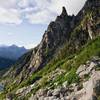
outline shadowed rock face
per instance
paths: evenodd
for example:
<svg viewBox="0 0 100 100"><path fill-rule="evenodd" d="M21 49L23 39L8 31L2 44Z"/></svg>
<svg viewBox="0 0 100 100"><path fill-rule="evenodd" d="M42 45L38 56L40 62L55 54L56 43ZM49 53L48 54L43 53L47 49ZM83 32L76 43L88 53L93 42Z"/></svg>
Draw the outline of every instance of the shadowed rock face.
<svg viewBox="0 0 100 100"><path fill-rule="evenodd" d="M85 8L91 8L91 9L95 7L100 7L100 1L98 0L88 0L86 3Z"/></svg>

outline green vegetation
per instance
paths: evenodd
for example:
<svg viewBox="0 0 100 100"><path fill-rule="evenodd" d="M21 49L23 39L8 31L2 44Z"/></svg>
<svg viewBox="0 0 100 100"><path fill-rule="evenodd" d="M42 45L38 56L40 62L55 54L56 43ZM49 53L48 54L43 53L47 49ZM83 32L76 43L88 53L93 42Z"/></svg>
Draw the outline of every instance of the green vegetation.
<svg viewBox="0 0 100 100"><path fill-rule="evenodd" d="M24 81L18 86L15 84L11 84L7 90L7 91L11 91L17 87L17 89L23 87L23 86L27 86L34 83L35 82L39 80L42 80L38 82L40 83L36 85L31 92L34 93L40 88L49 87L54 88L55 86L56 88L55 83L57 83L57 85L62 85L63 82L68 81L69 86L71 83L75 83L77 82L78 84L79 80L79 79L77 75L76 76L76 71L78 67L82 64L83 64L92 57L98 55L100 56L100 37L99 37L97 38L96 39L91 41L87 44L78 52L75 53L77 54L71 55L68 57L67 56L62 59L62 60L60 59L61 55L57 57L59 58L57 59L58 58L53 59L42 69L36 73L32 73L34 74L28 79ZM65 70L65 73L62 74L57 76L52 82L48 77L52 71L56 70L56 68L59 68ZM63 49L65 50L67 49ZM62 51L64 52L66 51ZM86 78L88 78L87 76Z"/></svg>
<svg viewBox="0 0 100 100"><path fill-rule="evenodd" d="M76 70L74 68L72 69L71 70L66 77L66 79L68 82L68 84L74 83L78 83L79 82L79 78L77 74L76 75Z"/></svg>
<svg viewBox="0 0 100 100"><path fill-rule="evenodd" d="M89 74L86 74L84 77L86 81L90 78Z"/></svg>
<svg viewBox="0 0 100 100"><path fill-rule="evenodd" d="M53 85L57 82L58 84L59 85L63 83L63 82L67 80L68 81L68 85L69 84L76 82L79 82L79 79L75 72L76 72L76 71L79 66L79 65L83 64L92 57L98 55L100 55L100 37L99 37L94 40L90 42L83 47L83 49L79 50L81 51L77 53L77 56L73 56L68 58L68 57L62 60L53 60L41 70L38 72L32 75L32 77L28 80L30 81L25 82L28 84L24 84L22 83L23 85L21 86L28 85L29 85L35 82L33 81L39 78L37 77L40 77L42 81L41 82L40 88L41 86L42 88L47 85L49 86L50 83ZM43 78L42 80L42 77L46 75L48 76L50 72L54 71L57 68L61 68L66 70L66 73L58 76L57 77L54 81L50 82L49 82L48 79ZM68 73L67 76L64 74ZM55 87L54 85L53 87Z"/></svg>
<svg viewBox="0 0 100 100"><path fill-rule="evenodd" d="M100 69L100 65L96 66L96 71L99 71Z"/></svg>

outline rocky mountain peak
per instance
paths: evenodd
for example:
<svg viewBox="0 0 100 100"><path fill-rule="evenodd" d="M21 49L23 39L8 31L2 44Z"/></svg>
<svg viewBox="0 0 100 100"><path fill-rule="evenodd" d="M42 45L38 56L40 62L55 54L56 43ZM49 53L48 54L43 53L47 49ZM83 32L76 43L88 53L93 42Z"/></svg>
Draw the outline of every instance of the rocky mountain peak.
<svg viewBox="0 0 100 100"><path fill-rule="evenodd" d="M62 9L62 11L61 15L57 17L55 21L51 22L48 26L47 30L46 30L40 43L36 48L35 50L34 48L30 61L29 68L28 68L30 73L34 73L33 72L38 70L39 69L40 69L45 66L46 63L51 59L58 48L60 46L64 44L66 40L67 42L70 36L70 34L69 34L72 28L71 27L71 22L73 19L73 17L69 16L68 15L66 10L64 6Z"/></svg>
<svg viewBox="0 0 100 100"><path fill-rule="evenodd" d="M69 39L69 34L68 34L71 28L71 22L73 21L73 17L75 16L68 16L67 12L65 7L62 7L62 12L60 16L57 16L56 20L51 22L48 26L48 27L43 36L43 38L40 44L44 45L44 44L48 46L49 45L51 45L53 48L53 46L57 46L59 42L64 41L62 40L66 40L63 38L67 37L66 38L68 37Z"/></svg>
<svg viewBox="0 0 100 100"><path fill-rule="evenodd" d="M64 17L68 16L67 12L65 7L62 7L62 11L61 16Z"/></svg>
<svg viewBox="0 0 100 100"><path fill-rule="evenodd" d="M60 16L57 16L57 18L56 18L56 22L58 22L64 20L65 22L67 21L68 22L69 21L69 17L71 17L68 14L65 7L62 7L62 11L61 13ZM66 21L65 20L66 20Z"/></svg>

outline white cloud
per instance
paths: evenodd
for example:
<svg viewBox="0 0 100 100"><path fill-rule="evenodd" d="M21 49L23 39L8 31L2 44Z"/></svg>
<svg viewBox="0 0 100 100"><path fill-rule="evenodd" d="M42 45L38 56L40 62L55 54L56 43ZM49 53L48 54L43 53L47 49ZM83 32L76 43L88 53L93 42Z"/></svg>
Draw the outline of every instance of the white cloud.
<svg viewBox="0 0 100 100"><path fill-rule="evenodd" d="M28 19L30 23L37 24L47 24L51 21L55 19L56 16L60 14L62 10L62 6L65 6L68 12L68 14L72 14L70 15L74 14L72 13L77 14L79 11L83 6L86 0L34 0L34 1L36 4L37 5L33 8L37 9L37 12L33 13L35 12L29 13L26 14L26 18Z"/></svg>
<svg viewBox="0 0 100 100"><path fill-rule="evenodd" d="M18 2L18 6L22 8L28 7L29 5L29 0L21 0Z"/></svg>
<svg viewBox="0 0 100 100"><path fill-rule="evenodd" d="M37 46L37 42L36 44L31 43L26 45L25 46L26 49L30 49L36 47Z"/></svg>
<svg viewBox="0 0 100 100"><path fill-rule="evenodd" d="M6 23L10 24L8 23L13 24L19 24L23 21L19 18L21 17L19 12L15 9L7 9L9 10L2 8L0 8L0 23Z"/></svg>
<svg viewBox="0 0 100 100"><path fill-rule="evenodd" d="M69 14L74 14L72 13L77 14L83 6L87 0L67 0L67 4L66 8Z"/></svg>
<svg viewBox="0 0 100 100"><path fill-rule="evenodd" d="M78 13L78 12L82 7L86 0L0 0L0 23L4 23L19 24L26 18L27 20L28 21L33 24L47 24L52 20L54 20L57 15L61 13L62 7L63 6L65 6L67 9L69 14L75 13L74 14Z"/></svg>
<svg viewBox="0 0 100 100"><path fill-rule="evenodd" d="M27 20L28 19L30 23L37 24L45 24L49 22L55 18L54 14L51 12L46 11L48 10L43 10L39 12L38 12L34 14L34 13L26 15Z"/></svg>
<svg viewBox="0 0 100 100"><path fill-rule="evenodd" d="M62 7L62 6L66 6L66 0L37 0L39 1L35 0L34 0L36 4L35 8L34 6L35 10L37 10L37 12L33 13L35 12L27 14L26 17L29 21L30 23L37 24L47 24L51 21L54 20L57 15L61 13Z"/></svg>
<svg viewBox="0 0 100 100"><path fill-rule="evenodd" d="M7 24L20 24L22 22L21 15L20 11L17 9L17 0L0 0L0 23Z"/></svg>

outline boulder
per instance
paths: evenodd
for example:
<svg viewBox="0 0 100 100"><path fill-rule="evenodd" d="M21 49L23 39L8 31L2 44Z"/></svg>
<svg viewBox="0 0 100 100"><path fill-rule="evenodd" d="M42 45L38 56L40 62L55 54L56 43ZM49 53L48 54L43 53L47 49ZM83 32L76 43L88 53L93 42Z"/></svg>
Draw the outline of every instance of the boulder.
<svg viewBox="0 0 100 100"><path fill-rule="evenodd" d="M38 96L41 97L42 96L46 96L47 94L47 89L40 89L38 92Z"/></svg>
<svg viewBox="0 0 100 100"><path fill-rule="evenodd" d="M66 81L62 84L63 86L64 87L66 88L68 84L68 82Z"/></svg>
<svg viewBox="0 0 100 100"><path fill-rule="evenodd" d="M100 96L100 71L96 72L94 72L91 76L89 80L83 83L83 89L82 89L79 91L75 93L75 95L78 99L82 100L96 100L97 95L98 96ZM94 99L94 98L95 98L95 99Z"/></svg>
<svg viewBox="0 0 100 100"><path fill-rule="evenodd" d="M95 57L95 60L94 58L90 61L89 61L85 64L80 66L77 70L76 74L78 74L80 78L84 78L85 75L90 75L88 74L92 73L93 70L95 70L96 66L99 65L100 62L98 58L98 61Z"/></svg>
<svg viewBox="0 0 100 100"><path fill-rule="evenodd" d="M47 93L47 96L52 96L53 91L51 90L50 89Z"/></svg>
<svg viewBox="0 0 100 100"><path fill-rule="evenodd" d="M54 89L53 96L60 97L60 89Z"/></svg>
<svg viewBox="0 0 100 100"><path fill-rule="evenodd" d="M78 75L84 71L86 70L86 66L85 65L81 65L77 70L76 74L78 74Z"/></svg>
<svg viewBox="0 0 100 100"><path fill-rule="evenodd" d="M60 100L58 99L54 96L50 96L52 97L45 97L44 100Z"/></svg>

